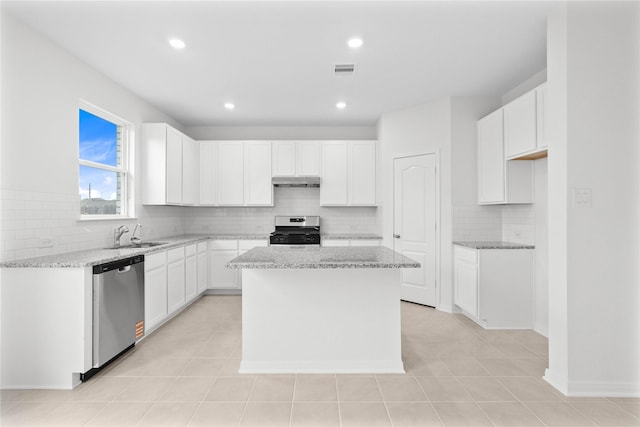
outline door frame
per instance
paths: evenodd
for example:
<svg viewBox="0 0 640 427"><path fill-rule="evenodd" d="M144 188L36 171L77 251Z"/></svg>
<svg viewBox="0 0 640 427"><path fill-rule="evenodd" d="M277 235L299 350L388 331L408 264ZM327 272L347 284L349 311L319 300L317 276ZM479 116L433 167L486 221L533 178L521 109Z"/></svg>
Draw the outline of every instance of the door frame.
<svg viewBox="0 0 640 427"><path fill-rule="evenodd" d="M436 192L435 197L436 203L435 210L436 232L435 262L436 266L435 276L436 280L436 300L435 309L439 309L441 298L441 285L442 281L441 274L441 189L440 171L441 169L440 162L440 148L433 151L405 153L392 156L391 161L391 169L393 178L392 187L392 207L392 232L391 241L394 242L393 234L395 234L394 225L395 227L395 203L396 199L395 188L395 163L396 159L400 159L428 155L435 155L436 179Z"/></svg>

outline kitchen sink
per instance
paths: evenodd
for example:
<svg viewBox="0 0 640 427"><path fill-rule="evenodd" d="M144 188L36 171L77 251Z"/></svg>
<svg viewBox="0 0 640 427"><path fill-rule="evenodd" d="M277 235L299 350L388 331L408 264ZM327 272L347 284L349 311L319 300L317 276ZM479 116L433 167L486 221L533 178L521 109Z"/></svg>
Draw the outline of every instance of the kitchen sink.
<svg viewBox="0 0 640 427"><path fill-rule="evenodd" d="M157 246L166 244L166 242L156 242L151 241L147 242L143 242L138 244L134 244L122 245L118 247L111 247L105 249L132 249L145 248L149 248Z"/></svg>

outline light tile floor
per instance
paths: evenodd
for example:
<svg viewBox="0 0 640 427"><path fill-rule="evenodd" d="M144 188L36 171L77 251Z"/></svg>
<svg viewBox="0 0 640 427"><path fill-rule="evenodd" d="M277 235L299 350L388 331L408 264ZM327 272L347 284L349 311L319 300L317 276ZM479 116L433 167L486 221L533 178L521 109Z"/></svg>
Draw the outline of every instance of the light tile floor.
<svg viewBox="0 0 640 427"><path fill-rule="evenodd" d="M142 341L134 350L98 376L70 391L36 390L6 390L1 392L0 425L5 426L298 426L306 427L348 426L595 426L640 426L640 399L568 398L557 392L541 379L546 366L547 339L531 331L486 331L459 315L452 315L409 303L402 303L403 355L407 375L241 375L237 373L241 355L241 299L237 296L206 296Z"/></svg>

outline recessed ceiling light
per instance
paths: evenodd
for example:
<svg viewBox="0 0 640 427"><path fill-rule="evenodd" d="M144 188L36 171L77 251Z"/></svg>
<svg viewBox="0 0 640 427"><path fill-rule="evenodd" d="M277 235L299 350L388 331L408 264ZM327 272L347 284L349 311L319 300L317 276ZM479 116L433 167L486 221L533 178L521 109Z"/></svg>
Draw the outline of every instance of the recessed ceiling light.
<svg viewBox="0 0 640 427"><path fill-rule="evenodd" d="M186 44L183 40L175 38L173 38L169 40L169 43L173 48L178 49L184 49L186 46Z"/></svg>
<svg viewBox="0 0 640 427"><path fill-rule="evenodd" d="M336 108L341 109L347 108L346 107L346 103L342 101L336 103Z"/></svg>
<svg viewBox="0 0 640 427"><path fill-rule="evenodd" d="M362 46L363 44L363 40L359 38L350 38L347 43L350 48L355 49L356 49Z"/></svg>
<svg viewBox="0 0 640 427"><path fill-rule="evenodd" d="M224 104L224 107L229 110L233 110L235 107L236 106L232 103L228 102Z"/></svg>

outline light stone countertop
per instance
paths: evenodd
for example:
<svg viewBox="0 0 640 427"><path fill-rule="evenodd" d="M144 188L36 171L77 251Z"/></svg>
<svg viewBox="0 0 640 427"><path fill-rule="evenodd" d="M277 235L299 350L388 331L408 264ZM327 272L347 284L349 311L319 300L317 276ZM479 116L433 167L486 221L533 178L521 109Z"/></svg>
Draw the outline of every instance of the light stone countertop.
<svg viewBox="0 0 640 427"><path fill-rule="evenodd" d="M420 264L386 247L326 247L304 248L284 248L271 246L254 248L243 254L233 259L226 264L227 268L236 269L306 269L331 268L333 269L346 268L419 268Z"/></svg>
<svg viewBox="0 0 640 427"><path fill-rule="evenodd" d="M452 244L475 249L535 249L534 245L501 241L456 241Z"/></svg>
<svg viewBox="0 0 640 427"><path fill-rule="evenodd" d="M115 249L109 248L96 248L9 261L0 263L0 268L76 268L89 267L142 254L150 254L187 244L208 240L268 240L269 233L227 233L223 234L193 234L147 239L142 242L162 242L162 245L145 248L132 247ZM323 234L322 238L333 239L348 239L352 240L361 239L381 239L381 237L373 234ZM126 237L123 241L123 246L127 245Z"/></svg>
<svg viewBox="0 0 640 427"><path fill-rule="evenodd" d="M350 234L329 234L321 233L321 239L334 240L382 240L382 236L374 234L360 234L356 233Z"/></svg>
<svg viewBox="0 0 640 427"><path fill-rule="evenodd" d="M0 264L0 268L76 268L89 267L142 254L150 254L184 245L212 239L231 240L268 240L268 234L231 234L193 235L184 235L149 239L142 242L160 242L164 244L147 248L121 248L117 249L105 248L98 248L50 255L4 262Z"/></svg>

